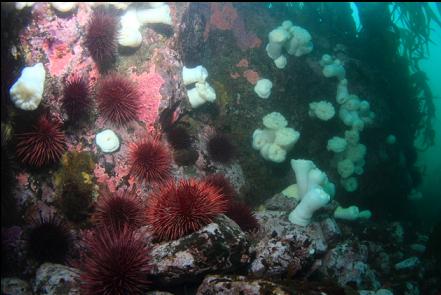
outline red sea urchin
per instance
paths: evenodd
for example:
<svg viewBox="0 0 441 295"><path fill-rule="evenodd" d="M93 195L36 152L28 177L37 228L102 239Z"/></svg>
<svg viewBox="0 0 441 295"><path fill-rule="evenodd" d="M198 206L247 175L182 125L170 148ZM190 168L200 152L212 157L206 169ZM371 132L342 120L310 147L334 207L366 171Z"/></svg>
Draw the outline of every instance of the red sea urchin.
<svg viewBox="0 0 441 295"><path fill-rule="evenodd" d="M78 75L74 75L65 83L63 99L62 100L63 107L68 115L70 121L74 122L86 115L88 113L92 103L90 96L90 86L87 80L83 77Z"/></svg>
<svg viewBox="0 0 441 295"><path fill-rule="evenodd" d="M145 220L144 209L139 198L135 192L127 191L123 193L120 192L114 193L107 192L101 195L98 201L96 211L93 217L94 221L100 226L104 226L115 229L117 231L121 231L126 226L130 229L136 229L145 224Z"/></svg>
<svg viewBox="0 0 441 295"><path fill-rule="evenodd" d="M203 181L219 189L223 196L228 202L228 209L224 214L234 221L240 226L242 230L248 232L255 231L259 228L259 224L252 211L250 207L246 204L242 202L235 200L237 194L234 188L229 181L224 175L220 174L212 174L205 177Z"/></svg>
<svg viewBox="0 0 441 295"><path fill-rule="evenodd" d="M20 134L17 136L18 142L16 148L17 157L21 162L32 166L39 167L52 163L57 162L65 151L66 149L65 136L61 129L61 123L57 121L51 121L47 116L43 115L37 121L33 127L34 131Z"/></svg>
<svg viewBox="0 0 441 295"><path fill-rule="evenodd" d="M232 201L229 205L227 212L224 214L227 216L238 224L243 231L248 232L253 232L259 230L259 224L251 209L247 204L240 202L236 201Z"/></svg>
<svg viewBox="0 0 441 295"><path fill-rule="evenodd" d="M136 119L138 116L140 101L140 95L135 84L127 78L122 75L114 73L102 78L98 84L96 97L100 113L104 118L104 119L113 123L119 126L125 125L129 122Z"/></svg>
<svg viewBox="0 0 441 295"><path fill-rule="evenodd" d="M175 149L186 149L190 147L192 143L192 141L191 136L190 136L185 128L181 126L178 126L171 128L167 131L166 136L167 134L167 139L171 146Z"/></svg>
<svg viewBox="0 0 441 295"><path fill-rule="evenodd" d="M207 146L207 150L211 158L215 161L226 164L230 162L234 155L235 151L234 145L232 144L230 140L226 135L220 133L216 133L208 139Z"/></svg>
<svg viewBox="0 0 441 295"><path fill-rule="evenodd" d="M224 197L225 198L230 202L231 201L237 196L236 192L234 188L229 181L224 175L220 174L212 174L203 178L203 182L204 181L213 186L219 189Z"/></svg>
<svg viewBox="0 0 441 295"><path fill-rule="evenodd" d="M119 232L114 231L106 227L100 227L85 237L85 241L86 251L82 254L81 261L77 264L81 271L80 278L82 282L81 289L81 294L91 295L112 294L143 294L150 283L147 278L150 268L150 263L149 250L143 240L135 235L132 230L125 227Z"/></svg>
<svg viewBox="0 0 441 295"><path fill-rule="evenodd" d="M89 51L91 56L98 66L102 68L107 64L112 62L115 58L117 47L117 28L118 22L116 17L112 14L101 9L97 9L93 14L88 24L85 44Z"/></svg>
<svg viewBox="0 0 441 295"><path fill-rule="evenodd" d="M131 174L141 181L152 182L160 182L165 180L170 176L172 159L169 149L156 138L148 140L143 140L130 146L129 161L131 165L130 174Z"/></svg>
<svg viewBox="0 0 441 295"><path fill-rule="evenodd" d="M40 262L64 263L72 245L72 238L70 233L64 222L63 222L58 218L53 215L44 219L41 215L39 220L36 221L36 225L30 230L27 240L28 249L31 256Z"/></svg>
<svg viewBox="0 0 441 295"><path fill-rule="evenodd" d="M159 187L148 197L146 213L148 224L150 224L156 237L161 241L174 240L196 231L208 224L219 214L224 213L227 207L227 200L221 196L220 190L205 182L192 179L187 180L181 180L178 182L170 181Z"/></svg>

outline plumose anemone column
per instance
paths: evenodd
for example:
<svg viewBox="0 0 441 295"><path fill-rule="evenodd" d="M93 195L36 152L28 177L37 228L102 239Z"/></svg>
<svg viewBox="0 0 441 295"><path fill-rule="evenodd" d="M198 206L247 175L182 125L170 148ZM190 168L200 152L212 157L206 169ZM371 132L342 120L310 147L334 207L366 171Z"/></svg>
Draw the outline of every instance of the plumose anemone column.
<svg viewBox="0 0 441 295"><path fill-rule="evenodd" d="M327 176L314 165L312 161L306 160L291 160L291 165L295 173L298 187L298 198L300 199L300 203L296 207L289 215L290 222L302 226L307 226L311 221L313 213L327 204L335 193L335 186L328 180Z"/></svg>

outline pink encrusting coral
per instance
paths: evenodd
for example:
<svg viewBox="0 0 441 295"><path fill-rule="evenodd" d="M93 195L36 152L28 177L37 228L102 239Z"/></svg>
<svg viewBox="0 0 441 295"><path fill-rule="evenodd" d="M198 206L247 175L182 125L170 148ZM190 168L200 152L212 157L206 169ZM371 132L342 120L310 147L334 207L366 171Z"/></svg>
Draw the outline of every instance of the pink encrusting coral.
<svg viewBox="0 0 441 295"><path fill-rule="evenodd" d="M47 54L49 62L48 66L49 72L53 76L59 76L66 72L66 70L73 56L72 52L66 43L61 43L54 46L50 49L48 45L47 50Z"/></svg>
<svg viewBox="0 0 441 295"><path fill-rule="evenodd" d="M211 5L210 25L215 28L222 30L229 30L233 29L234 24L236 20L239 16L236 10L233 6L233 4L229 2L225 3L221 3L213 2ZM208 34L206 27L206 34Z"/></svg>
<svg viewBox="0 0 441 295"><path fill-rule="evenodd" d="M26 50L25 60L27 64L33 64L37 61L42 60L47 60L45 66L51 77L61 77L73 71L80 72L84 70L95 73L89 73L89 77L96 77L96 67L91 58L84 56L82 46L83 41L79 32L84 31L85 27L85 19L89 19L92 10L89 5L79 3L77 13L68 18L57 16L47 3L38 3L33 7L32 14L33 22L27 27L20 36L20 40L21 46Z"/></svg>
<svg viewBox="0 0 441 295"><path fill-rule="evenodd" d="M94 171L95 178L97 179L98 184L100 184L108 188L109 192L113 193L117 191L117 187L119 183L115 177L111 177L106 173L105 168L100 165L96 165Z"/></svg>
<svg viewBox="0 0 441 295"><path fill-rule="evenodd" d="M153 131L153 125L158 117L158 111L159 107L162 97L160 93L160 90L165 81L164 80L161 75L155 72L155 66L153 63L150 67L148 72L144 72L140 74L136 74L133 67L130 77L131 80L137 82L140 95L140 106L138 118L145 123L149 131Z"/></svg>

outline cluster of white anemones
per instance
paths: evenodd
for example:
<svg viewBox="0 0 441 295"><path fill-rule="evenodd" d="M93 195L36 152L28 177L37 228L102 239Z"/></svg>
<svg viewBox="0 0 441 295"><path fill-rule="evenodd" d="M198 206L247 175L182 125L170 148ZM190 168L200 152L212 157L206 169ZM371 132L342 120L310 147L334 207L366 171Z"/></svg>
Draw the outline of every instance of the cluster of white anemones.
<svg viewBox="0 0 441 295"><path fill-rule="evenodd" d="M264 129L256 129L253 134L253 138L252 147L256 150L260 151L261 156L266 160L278 163L283 162L286 158L287 152L291 150L300 137L300 133L292 128L287 127L288 123L284 117L279 112L273 112L263 117L263 121Z"/></svg>
<svg viewBox="0 0 441 295"><path fill-rule="evenodd" d="M274 62L277 68L284 69L287 63L287 59L283 52L284 51L290 55L293 55L298 57L310 53L313 49L312 37L307 30L298 26L294 26L291 21L287 20L282 23L282 25L271 31L268 36L269 38L269 42L266 47L266 51L268 55Z"/></svg>
<svg viewBox="0 0 441 295"><path fill-rule="evenodd" d="M187 91L187 95L192 108L196 108L207 102L212 102L216 99L216 95L215 91L209 84L206 80L208 76L208 72L204 66L200 65L199 66L192 68L183 67L182 76L184 85L188 86L194 84L195 86Z"/></svg>
<svg viewBox="0 0 441 295"><path fill-rule="evenodd" d="M348 93L348 82L346 78L346 72L342 62L338 59L334 59L331 55L326 54L321 57L320 64L323 68L322 72L324 76L328 78L335 77L339 80L337 87L336 101L340 105L339 112L339 117L344 124L351 129L345 131L344 138L336 136L328 140L327 149L335 153L333 161L341 178L341 184L346 191L352 192L358 189L358 182L354 175L360 175L364 173L365 158L367 150L365 145L359 143L360 133L367 126L373 123L375 115L370 109L370 103L366 100L362 100L356 95Z"/></svg>

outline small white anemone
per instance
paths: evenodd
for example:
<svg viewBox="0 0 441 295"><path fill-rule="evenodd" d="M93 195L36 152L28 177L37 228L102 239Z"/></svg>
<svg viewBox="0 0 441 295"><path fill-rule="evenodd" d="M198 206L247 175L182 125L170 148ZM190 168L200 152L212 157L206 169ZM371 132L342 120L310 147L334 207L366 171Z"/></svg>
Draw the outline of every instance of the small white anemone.
<svg viewBox="0 0 441 295"><path fill-rule="evenodd" d="M106 129L96 135L96 143L99 147L104 153L111 153L119 149L120 144L118 136L112 130L108 129Z"/></svg>
<svg viewBox="0 0 441 295"><path fill-rule="evenodd" d="M333 106L330 102L326 101L320 101L318 102L311 102L309 105L309 115L312 117L316 117L321 120L326 121L327 121L334 117L335 113L335 110Z"/></svg>

